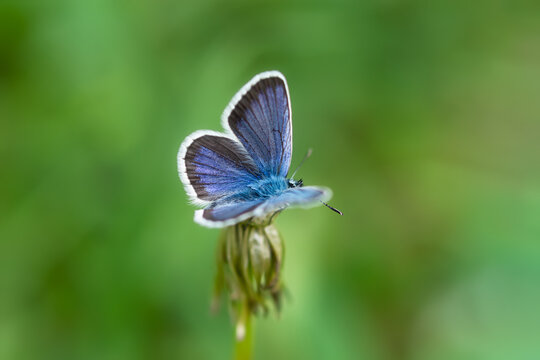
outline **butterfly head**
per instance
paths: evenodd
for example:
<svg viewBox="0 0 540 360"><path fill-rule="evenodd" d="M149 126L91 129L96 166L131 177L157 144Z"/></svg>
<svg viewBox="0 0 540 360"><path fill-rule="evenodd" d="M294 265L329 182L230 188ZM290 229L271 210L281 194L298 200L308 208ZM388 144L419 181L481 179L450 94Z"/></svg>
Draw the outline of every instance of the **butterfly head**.
<svg viewBox="0 0 540 360"><path fill-rule="evenodd" d="M291 188L302 187L303 185L303 180L301 179L297 181L291 178L292 179L288 179L288 187Z"/></svg>

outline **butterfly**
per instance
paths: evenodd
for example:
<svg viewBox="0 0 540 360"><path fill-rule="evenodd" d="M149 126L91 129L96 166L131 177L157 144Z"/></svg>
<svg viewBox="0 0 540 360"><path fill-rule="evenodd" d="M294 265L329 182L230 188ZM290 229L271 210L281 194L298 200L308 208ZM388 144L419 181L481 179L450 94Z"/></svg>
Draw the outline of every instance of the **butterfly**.
<svg viewBox="0 0 540 360"><path fill-rule="evenodd" d="M292 156L292 124L290 98L286 78L279 71L269 71L258 74L254 77L236 93L222 114L221 121L224 129L223 133L208 130L199 130L186 137L180 147L177 158L179 175L191 202L203 208L195 211L194 222L209 227L221 227L230 226L252 218L263 218L292 206L309 207L323 203L335 211L340 212L325 203L331 196L331 192L328 188L312 186L303 186L303 181L287 178Z"/></svg>

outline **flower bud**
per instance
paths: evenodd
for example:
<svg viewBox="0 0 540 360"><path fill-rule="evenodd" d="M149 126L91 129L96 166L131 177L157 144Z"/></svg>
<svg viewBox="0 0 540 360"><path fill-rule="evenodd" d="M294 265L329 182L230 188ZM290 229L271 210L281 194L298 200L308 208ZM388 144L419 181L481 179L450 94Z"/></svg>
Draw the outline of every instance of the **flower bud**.
<svg viewBox="0 0 540 360"><path fill-rule="evenodd" d="M250 313L257 314L262 310L265 315L268 311L268 302L272 303L279 312L282 290L280 276L283 259L283 241L277 229L272 223L272 218L264 219L250 220L225 228L221 234L218 246L217 271L216 275L213 308L216 309L223 290L227 290L231 311L231 315L236 324L236 335L239 340L243 338L245 332L246 320Z"/></svg>

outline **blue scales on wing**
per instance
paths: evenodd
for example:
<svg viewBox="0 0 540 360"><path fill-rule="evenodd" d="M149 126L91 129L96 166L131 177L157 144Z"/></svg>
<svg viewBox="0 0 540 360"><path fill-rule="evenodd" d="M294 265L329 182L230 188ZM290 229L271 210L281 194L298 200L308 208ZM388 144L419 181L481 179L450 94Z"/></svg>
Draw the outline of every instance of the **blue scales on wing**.
<svg viewBox="0 0 540 360"><path fill-rule="evenodd" d="M282 210L289 207L302 207L306 208L321 204L320 201L327 201L331 196L331 192L329 189L321 187L314 187L311 186L307 187L302 187L290 188L284 191L266 199L264 203L257 209L260 213L255 216L260 216L264 214L267 214Z"/></svg>
<svg viewBox="0 0 540 360"><path fill-rule="evenodd" d="M310 207L320 204L320 201L326 201L331 195L330 190L322 187L310 187L304 187L290 188L280 192L272 196L258 198L251 200L221 204L203 210L199 210L195 218L197 222L207 226L216 227L231 225L249 218L262 216L276 212L289 207Z"/></svg>
<svg viewBox="0 0 540 360"><path fill-rule="evenodd" d="M331 191L328 189L323 187L309 186L302 187L290 188L277 195L266 200L264 205L265 209L269 211L280 210L289 207L309 207L320 204L320 201L327 201L331 195Z"/></svg>
<svg viewBox="0 0 540 360"><path fill-rule="evenodd" d="M235 219L234 223L241 221L253 216L254 211L264 202L264 199L256 199L247 201L228 203L209 208L202 210L198 210L203 218L202 222L207 221L210 221L219 223L226 222L231 219ZM195 219L200 221L197 222L201 222L199 218L197 215Z"/></svg>
<svg viewBox="0 0 540 360"><path fill-rule="evenodd" d="M185 165L185 170L189 183L198 199L209 202L214 202L235 192L260 179L260 173L250 157L238 142L223 136L204 134L194 139L186 148L184 157Z"/></svg>
<svg viewBox="0 0 540 360"><path fill-rule="evenodd" d="M252 158L261 172L266 176L276 175L285 177L289 169L292 155L292 130L291 115L287 85L285 80L280 74L259 79L243 94L227 116L226 120L230 128Z"/></svg>

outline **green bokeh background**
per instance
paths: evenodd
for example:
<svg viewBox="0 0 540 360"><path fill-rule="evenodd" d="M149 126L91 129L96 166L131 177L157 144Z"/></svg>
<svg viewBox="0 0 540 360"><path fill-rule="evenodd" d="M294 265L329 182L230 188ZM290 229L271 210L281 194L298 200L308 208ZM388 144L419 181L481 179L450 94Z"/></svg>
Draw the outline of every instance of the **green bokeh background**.
<svg viewBox="0 0 540 360"><path fill-rule="evenodd" d="M299 173L307 184L330 186L335 192L331 203L346 213L342 218L322 207L309 210L287 210L276 220L287 245L284 276L290 295L279 318L273 315L256 322L256 359L540 359L540 4L536 1L302 1L41 1L4 0L0 4L0 359L230 359L234 333L225 308L215 317L209 311L218 231L197 226L176 172L176 153L183 138L197 129L220 130L219 116L234 93L258 71L280 69L288 79L293 109L295 165L310 146L315 151Z"/></svg>

